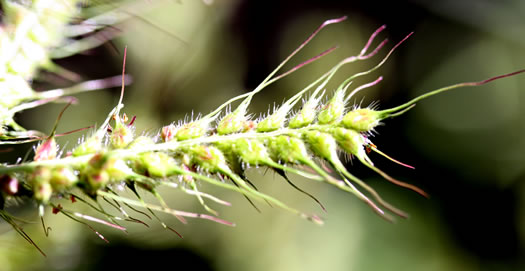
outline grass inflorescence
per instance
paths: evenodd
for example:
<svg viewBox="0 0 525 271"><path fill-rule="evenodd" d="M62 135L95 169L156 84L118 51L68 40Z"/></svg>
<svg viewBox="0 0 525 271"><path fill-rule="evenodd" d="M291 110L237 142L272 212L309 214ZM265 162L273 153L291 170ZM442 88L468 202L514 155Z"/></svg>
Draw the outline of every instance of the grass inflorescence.
<svg viewBox="0 0 525 271"><path fill-rule="evenodd" d="M40 131L28 130L17 123L14 119L15 114L51 102L59 102L74 103L77 99L69 95L81 92L103 89L120 85L120 78L113 77L87 81L80 83L81 76L58 65L53 61L96 47L113 37L105 32L112 26L106 23L102 24L97 23L110 14L117 12L119 8L116 3L104 3L100 1L70 0L39 0L25 1L1 0L0 4L3 12L0 24L0 92L2 96L0 100L0 145L18 144L40 140L47 136ZM54 74L61 79L73 83L69 87L36 92L32 87L32 81L37 79L41 69ZM105 5L110 6L105 12L93 17L82 19L83 10ZM115 23L130 16L126 15L119 18ZM127 77L126 84L130 83L131 78Z"/></svg>
<svg viewBox="0 0 525 271"><path fill-rule="evenodd" d="M368 156L368 151L374 151L396 162L378 150L369 137L383 120L403 114L422 99L457 87L481 85L496 79L523 72L523 70L482 81L457 84L430 92L397 107L380 111L372 107L349 106L348 102L358 92L376 85L382 80L381 76L367 84L350 89L353 79L370 74L382 66L396 48L413 33L398 43L372 69L350 76L339 85L330 97L323 102L325 87L339 69L347 64L372 58L386 45L386 39L371 49L375 39L385 26L375 31L358 55L345 58L266 116L254 120L248 111L250 103L255 95L269 85L336 49L331 48L283 73L277 74L286 63L310 41L325 26L342 21L344 17L326 21L293 52L254 90L229 100L210 113L185 123L169 124L161 128L155 136L135 136L134 118L129 119L122 111L122 96L124 92L124 75L121 99L101 126L65 155L59 156L53 134L42 141L36 149L33 161L12 165L0 166L2 203L9 198L27 196L38 202L41 218L47 206L55 213L60 213L89 226L86 221L99 223L125 231L122 221L145 223L128 214L123 206L149 217L156 217L155 211L172 214L185 224L187 218L200 218L232 226L231 222L221 219L211 204L231 205L229 203L212 195L199 191L199 184L205 183L242 194L255 206L253 200L266 202L318 224L324 223L318 215L305 213L286 204L282 201L260 191L246 178L245 171L251 167L267 167L276 172L295 188L317 202L324 211L324 206L311 194L298 187L288 179L288 174L295 174L334 186L357 197L388 221L394 221L394 216L407 217L406 213L391 205L366 183L352 174L340 159L340 153L351 156L389 181L428 197L424 191L410 184L395 179L376 167ZM207 213L195 213L170 208L156 190L164 185L178 188L197 199ZM85 203L104 216L104 220L66 209L57 202L64 198ZM32 243L10 215L2 211L2 217ZM137 196L133 199L119 195L117 187L125 187ZM120 212L119 216L112 215L101 206L104 200ZM147 202L140 196L144 191L151 194L159 201L155 204ZM145 208L151 215L136 209L136 207ZM76 195L78 189L85 195ZM159 220L165 228L171 228ZM334 170L329 170L324 164L328 165Z"/></svg>

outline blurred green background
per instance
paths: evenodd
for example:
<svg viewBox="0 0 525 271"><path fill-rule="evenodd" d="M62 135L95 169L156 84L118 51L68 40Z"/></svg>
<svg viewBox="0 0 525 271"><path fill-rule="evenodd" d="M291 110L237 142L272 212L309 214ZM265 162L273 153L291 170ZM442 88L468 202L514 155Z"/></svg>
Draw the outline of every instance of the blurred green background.
<svg viewBox="0 0 525 271"><path fill-rule="evenodd" d="M188 266L194 270L525 270L525 106L525 75L519 75L476 88L465 88L424 100L403 116L385 121L372 141L386 153L417 168L413 170L401 167L377 155L370 154L377 166L398 179L418 185L432 196L425 199L410 191L390 184L356 162L347 164L351 171L371 184L386 199L410 214L410 218L393 224L384 221L356 198L333 187L298 178L293 178L302 188L316 195L329 211L324 214L313 201L289 187L281 178L264 169L252 169L247 174L262 190L302 210L320 214L326 221L325 226L317 226L281 210L258 203L263 213L258 213L243 197L203 184L201 189L232 202L232 207L218 209L223 217L238 224L233 229L207 221L190 220L186 226L169 216L161 217L184 236L183 240L151 220L148 227L127 223L129 234L94 225L111 242L107 245L88 229L59 215L47 215L46 220L52 230L46 238L39 223L26 225L25 229L49 256L45 259L4 223L0 223L0 270L94 270L135 269L139 266L177 269ZM347 76L374 66L395 43L413 30L416 34L400 47L380 70L355 82L354 86L371 81L383 74L384 79L379 85L364 91L353 101L365 105L378 100L380 108L393 107L430 90L464 81L475 81L525 68L525 2L520 0L491 1L487 0L445 1L263 1L233 0L197 1L144 1L146 10L129 10L138 16L116 26L123 33L113 43L58 62L88 79L120 74L123 46L128 45L127 71L135 80L124 96L125 113L136 116L137 134L156 135L162 126L199 112L207 113L229 98L251 90L324 20L347 15L347 21L326 28L287 67L291 67L334 45L340 46L334 53L269 87L255 97L251 110L257 116L297 92L346 56L358 54L370 34L383 23L388 26L378 39L389 38L390 42L375 58L346 67L340 71L329 86L327 94ZM101 122L118 100L119 89L79 94L80 104L68 109L59 126L59 133ZM17 117L24 126L49 132L62 105L48 105L21 114ZM175 209L203 212L197 201L170 188L161 193ZM34 204L27 203L11 210L29 219L37 220ZM58 139L64 150L70 150L81 135L75 134ZM32 147L25 144L2 156L14 160ZM67 208L83 208L78 203Z"/></svg>

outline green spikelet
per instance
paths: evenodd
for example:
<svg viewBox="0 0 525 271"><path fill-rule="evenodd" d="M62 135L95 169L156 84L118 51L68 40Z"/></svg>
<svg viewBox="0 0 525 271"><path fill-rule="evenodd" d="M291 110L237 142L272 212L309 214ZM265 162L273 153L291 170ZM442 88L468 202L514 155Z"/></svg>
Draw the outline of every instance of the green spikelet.
<svg viewBox="0 0 525 271"><path fill-rule="evenodd" d="M361 108L352 110L346 114L343 118L342 123L345 128L354 130L358 132L365 132L372 131L379 124L380 120L384 118L381 113L382 112L375 111L371 109L365 108Z"/></svg>
<svg viewBox="0 0 525 271"><path fill-rule="evenodd" d="M224 135L241 132L245 129L246 118L245 113L247 113L243 110L238 109L233 112L232 112L227 115L218 123L217 128L217 133L220 135Z"/></svg>
<svg viewBox="0 0 525 271"><path fill-rule="evenodd" d="M296 164L301 162L302 159L309 156L307 149L304 143L301 139L291 136L282 135L271 139L269 139L269 145L273 155L278 161L282 161L286 163Z"/></svg>
<svg viewBox="0 0 525 271"><path fill-rule="evenodd" d="M272 114L268 116L259 122L256 127L256 131L259 132L269 132L277 130L283 127L284 124L287 119L287 116L290 110L290 106L285 103L285 104L278 109Z"/></svg>
<svg viewBox="0 0 525 271"><path fill-rule="evenodd" d="M185 124L177 130L176 134L175 135L176 140L181 141L197 138L204 136L208 130L209 124L206 120L202 120L198 121L192 122Z"/></svg>
<svg viewBox="0 0 525 271"><path fill-rule="evenodd" d="M74 156L80 156L88 154L92 154L102 150L103 146L102 142L102 138L98 135L95 135L87 139L79 145L73 149L72 154Z"/></svg>
<svg viewBox="0 0 525 271"><path fill-rule="evenodd" d="M343 127L331 128L331 132L334 137L341 148L346 152L353 155L359 155L364 152L364 148L365 142L364 136L355 130L342 128Z"/></svg>
<svg viewBox="0 0 525 271"><path fill-rule="evenodd" d="M323 108L318 115L318 124L334 124L338 122L342 116L345 109L344 100L345 95L343 90L337 90L334 95Z"/></svg>
<svg viewBox="0 0 525 271"><path fill-rule="evenodd" d="M245 163L256 166L258 165L265 164L265 162L271 160L269 154L265 145L260 141L256 139L239 139L232 143L234 153Z"/></svg>
<svg viewBox="0 0 525 271"><path fill-rule="evenodd" d="M196 145L188 150L190 155L192 158L192 163L200 167L204 170L210 172L216 173L228 168L225 156L217 147L212 146L200 145Z"/></svg>
<svg viewBox="0 0 525 271"><path fill-rule="evenodd" d="M315 120L317 113L317 107L321 99L313 96L306 102L305 102L301 109L298 113L293 116L289 122L289 128L295 129L304 127L312 124Z"/></svg>

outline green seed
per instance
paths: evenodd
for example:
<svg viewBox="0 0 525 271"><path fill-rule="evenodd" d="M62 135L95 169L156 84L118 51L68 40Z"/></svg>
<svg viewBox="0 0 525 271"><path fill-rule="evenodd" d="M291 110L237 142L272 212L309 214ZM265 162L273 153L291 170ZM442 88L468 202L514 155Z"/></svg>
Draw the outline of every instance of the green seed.
<svg viewBox="0 0 525 271"><path fill-rule="evenodd" d="M178 129L176 134L175 137L178 141L181 141L196 138L201 137L205 134L208 127L208 123L207 122L199 121L194 121L196 122L191 122L184 125Z"/></svg>
<svg viewBox="0 0 525 271"><path fill-rule="evenodd" d="M245 125L244 124L246 120L246 118L244 114L244 112L238 111L237 110L227 115L218 123L217 128L217 133L220 135L224 135L241 132L245 129Z"/></svg>
<svg viewBox="0 0 525 271"><path fill-rule="evenodd" d="M261 141L254 139L240 139L235 141L232 145L235 153L239 156L242 161L246 163L251 165L255 165L264 164L266 161L271 160L269 154L265 145Z"/></svg>
<svg viewBox="0 0 525 271"><path fill-rule="evenodd" d="M312 97L305 103L300 111L289 121L289 125L288 126L293 129L301 128L309 125L314 122L317 112L316 108L318 104L320 99L318 98Z"/></svg>
<svg viewBox="0 0 525 271"><path fill-rule="evenodd" d="M105 171L109 174L110 181L120 181L125 180L136 175L126 162L126 161L118 158L110 157L104 166Z"/></svg>
<svg viewBox="0 0 525 271"><path fill-rule="evenodd" d="M144 153L140 155L140 161L151 177L165 177L172 174L174 167L176 163L175 159L162 152L147 152L149 153Z"/></svg>
<svg viewBox="0 0 525 271"><path fill-rule="evenodd" d="M81 156L83 155L96 153L102 149L102 143L101 136L100 136L96 134L94 135L83 142L72 151L72 155L75 156Z"/></svg>
<svg viewBox="0 0 525 271"><path fill-rule="evenodd" d="M348 129L352 129L359 132L368 132L374 129L379 123L381 119L381 112L366 108L359 108L361 109L356 109L349 112L343 117L342 123L343 127Z"/></svg>
<svg viewBox="0 0 525 271"><path fill-rule="evenodd" d="M339 122L341 117L342 117L345 109L344 104L344 90L340 90L335 92L333 96L318 114L318 120L319 124L333 124Z"/></svg>
<svg viewBox="0 0 525 271"><path fill-rule="evenodd" d="M272 138L270 138L268 146L272 155L276 160L281 161L288 163L298 163L307 157L308 157L307 149L303 141L298 138L290 136L283 136L285 135Z"/></svg>
<svg viewBox="0 0 525 271"><path fill-rule="evenodd" d="M132 129L128 127L124 124L118 123L114 129L113 130L110 136L110 142L112 147L115 148L124 148L133 141L133 133Z"/></svg>
<svg viewBox="0 0 525 271"><path fill-rule="evenodd" d="M192 160L193 164L200 166L203 170L211 172L219 172L224 169L228 168L226 159L224 155L217 147L211 146L200 145L192 147L189 151L192 155Z"/></svg>
<svg viewBox="0 0 525 271"><path fill-rule="evenodd" d="M111 182L122 181L130 178L138 176L127 164L124 160L117 158L108 156L107 154L97 154L88 162L89 166L82 171L87 177L87 182L92 192L93 192L104 187Z"/></svg>
<svg viewBox="0 0 525 271"><path fill-rule="evenodd" d="M337 148L337 144L335 139L329 134L318 131L309 131L304 134L304 139L305 137L307 143L309 144L310 148L314 154L330 161L333 159L338 159L337 157L333 157L334 153Z"/></svg>
<svg viewBox="0 0 525 271"><path fill-rule="evenodd" d="M283 127L284 124L287 118L287 116L291 108L288 104L284 104L272 114L268 116L257 124L256 131L259 132L269 132L277 130Z"/></svg>
<svg viewBox="0 0 525 271"><path fill-rule="evenodd" d="M341 148L346 152L350 154L358 156L362 156L364 149L365 141L364 137L360 133L350 129L340 128L335 128L330 130L331 133Z"/></svg>

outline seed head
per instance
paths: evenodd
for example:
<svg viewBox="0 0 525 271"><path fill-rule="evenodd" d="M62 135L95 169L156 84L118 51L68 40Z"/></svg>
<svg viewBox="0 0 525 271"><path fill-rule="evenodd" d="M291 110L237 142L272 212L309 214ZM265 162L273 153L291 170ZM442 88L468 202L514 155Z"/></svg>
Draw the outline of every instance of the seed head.
<svg viewBox="0 0 525 271"><path fill-rule="evenodd" d="M21 178L33 189L33 197L39 201L42 211L54 193L60 193L76 185L90 196L99 196L115 200L114 206L120 209L124 220L142 222L131 217L120 207L119 202L173 214L183 222L182 217L197 217L229 224L212 216L169 209L154 187L167 182L166 178L178 176L185 183L182 188L188 194L196 196L204 208L216 216L215 211L207 206L203 199L225 203L213 196L198 191L196 181L202 181L241 193L251 202L250 198L266 201L273 206L278 206L316 223L323 223L316 215L307 215L259 191L245 176L243 165L262 165L272 168L294 187L318 202L313 196L295 186L286 176L290 172L315 180L325 182L357 196L385 218L391 218L356 187L362 188L384 207L401 216L405 215L382 200L372 188L348 172L338 156L338 147L357 158L363 164L393 183L409 188L425 196L422 190L394 179L375 167L367 155L367 147L381 154L366 136L384 119L400 115L413 107L415 103L430 96L462 86L478 86L494 80L524 72L524 70L478 82L462 83L432 91L396 107L380 111L369 108L355 108L346 114L345 105L355 93L378 83L382 78L361 86L346 95L346 89L352 80L375 71L384 63L399 43L373 68L350 76L339 86L332 97L321 107L320 102L324 93L320 93L339 69L345 64L367 59L377 54L386 41L381 42L372 52L367 52L375 37L384 27L379 28L371 37L359 55L346 58L320 77L286 101L265 118L257 122L250 120L247 110L254 95L281 78L333 51L334 47L282 73L280 69L326 25L342 21L344 17L327 21L321 26L271 73L259 86L249 93L243 94L229 100L207 115L178 126L171 124L162 128L160 135L165 144L145 136L134 137L133 118L129 123L126 114L120 115L125 85L123 68L121 96L117 105L96 133L72 151L73 157L57 158L57 146L54 137L60 114L50 136L35 149L35 161L14 165L0 166L0 173L13 175L0 175L0 208L6 195L22 196L27 192L14 176ZM6 67L0 67L0 74L4 71L10 72L0 84L7 86L8 91L14 89L23 96L0 98L0 115L6 115L11 120L11 108L28 101L27 97L33 97L40 102L33 92L24 78L20 78L16 73L35 68L41 64L27 63L33 59L40 61L47 60L40 42L49 38L38 26L29 32L31 41L21 43L21 54L14 55ZM125 182L137 196L137 200L128 199L115 194L106 186L113 182ZM53 205L54 210L117 228L123 228L109 222L65 210L59 205ZM148 203L142 200L134 186L143 188L159 200L160 206ZM311 88L316 88L298 113L289 119L291 110ZM325 159L340 176L336 177L330 174L330 170L317 163L316 159ZM225 114L221 112L244 98L235 111ZM113 221L121 218L107 214L100 208L93 206ZM218 175L220 179L229 178L233 184L227 183L214 179ZM10 133L5 124L0 129L0 133Z"/></svg>
<svg viewBox="0 0 525 271"><path fill-rule="evenodd" d="M258 123L256 129L257 132L269 132L274 131L281 128L284 124L287 118L287 116L290 110L291 109L289 105L285 104L284 104L272 114L268 116Z"/></svg>
<svg viewBox="0 0 525 271"><path fill-rule="evenodd" d="M245 125L246 119L245 112L240 110L234 110L236 111L230 113L223 118L218 124L217 127L217 132L219 135L223 135L241 132L245 129Z"/></svg>
<svg viewBox="0 0 525 271"><path fill-rule="evenodd" d="M203 136L206 132L208 128L209 123L208 122L203 120L204 121L196 121L185 124L177 130L175 137L178 141L181 141L196 138Z"/></svg>
<svg viewBox="0 0 525 271"><path fill-rule="evenodd" d="M151 177L165 177L172 174L174 168L177 162L171 157L165 153L161 152L148 152L140 155L140 161L143 166L147 171Z"/></svg>
<svg viewBox="0 0 525 271"><path fill-rule="evenodd" d="M345 128L354 130L360 132L368 132L373 130L379 123L383 119L380 111L376 111L368 108L358 108L360 109L355 109L349 112L343 117L342 124Z"/></svg>
<svg viewBox="0 0 525 271"><path fill-rule="evenodd" d="M303 106L299 112L289 121L289 125L288 126L293 129L301 128L309 125L314 122L315 118L317 114L317 110L316 109L319 102L320 98L311 97Z"/></svg>
<svg viewBox="0 0 525 271"><path fill-rule="evenodd" d="M298 138L290 136L284 136L284 135L269 139L269 147L273 156L278 160L288 163L298 163L307 157L308 157L308 153L305 144Z"/></svg>
<svg viewBox="0 0 525 271"><path fill-rule="evenodd" d="M217 147L211 146L202 145L198 145L193 147L189 150L191 154L192 158L192 163L199 166L204 170L211 172L219 172L224 169L228 168L226 159L224 155Z"/></svg>
<svg viewBox="0 0 525 271"><path fill-rule="evenodd" d="M234 148L234 152L239 156L242 161L248 164L252 165L256 165L263 164L270 159L270 157L266 147L261 141L254 139L238 139L233 144Z"/></svg>
<svg viewBox="0 0 525 271"><path fill-rule="evenodd" d="M110 140L111 146L118 149L119 148L124 148L133 141L133 131L131 128L124 124L117 122L116 126L112 131L110 135Z"/></svg>
<svg viewBox="0 0 525 271"><path fill-rule="evenodd" d="M236 146L234 143L238 140L221 140L214 143L215 148L216 147L221 151L228 161L230 165L234 165L239 164L240 160L236 151ZM183 164L187 165L191 164L185 163Z"/></svg>
<svg viewBox="0 0 525 271"><path fill-rule="evenodd" d="M338 127L331 130L331 133L341 148L347 153L361 157L366 154L364 148L365 143L365 139L363 135L355 131L355 130Z"/></svg>
<svg viewBox="0 0 525 271"><path fill-rule="evenodd" d="M319 124L333 124L340 121L340 119L344 112L345 107L344 104L344 90L339 90L334 93L334 95L323 108L319 113L318 120Z"/></svg>
<svg viewBox="0 0 525 271"><path fill-rule="evenodd" d="M309 131L304 134L304 136L307 142L311 148L310 148L314 154L330 161L335 158L336 159L338 158L332 156L336 154L337 144L335 140L332 135L318 131Z"/></svg>
<svg viewBox="0 0 525 271"><path fill-rule="evenodd" d="M91 190L90 192L93 192L105 186L112 181L119 181L128 179L128 178L136 176L132 169L128 166L124 160L104 154L97 154L88 162L89 166L85 171L87 176L87 182Z"/></svg>
<svg viewBox="0 0 525 271"><path fill-rule="evenodd" d="M132 169L128 166L125 160L119 158L111 157L110 156L104 166L105 170L109 174L110 180L111 181L116 181L125 180L133 176L135 176L135 174Z"/></svg>
<svg viewBox="0 0 525 271"><path fill-rule="evenodd" d="M72 155L75 156L80 156L88 154L96 153L102 149L102 135L101 137L98 133L94 135L93 135L83 142L72 151Z"/></svg>

